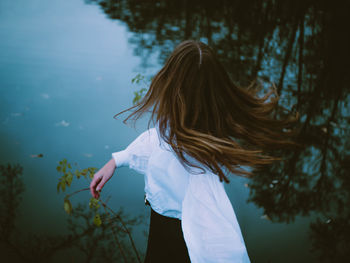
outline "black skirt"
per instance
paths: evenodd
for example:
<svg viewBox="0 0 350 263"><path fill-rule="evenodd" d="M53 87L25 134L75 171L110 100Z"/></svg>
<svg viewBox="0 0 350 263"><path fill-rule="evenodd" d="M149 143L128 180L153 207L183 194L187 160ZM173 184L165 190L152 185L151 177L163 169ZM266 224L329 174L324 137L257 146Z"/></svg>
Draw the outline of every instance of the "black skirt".
<svg viewBox="0 0 350 263"><path fill-rule="evenodd" d="M181 226L181 220L174 218L167 217L159 214L151 208L151 212L149 232L147 250L144 263L170 262L183 263L190 263L190 259L188 253Z"/></svg>

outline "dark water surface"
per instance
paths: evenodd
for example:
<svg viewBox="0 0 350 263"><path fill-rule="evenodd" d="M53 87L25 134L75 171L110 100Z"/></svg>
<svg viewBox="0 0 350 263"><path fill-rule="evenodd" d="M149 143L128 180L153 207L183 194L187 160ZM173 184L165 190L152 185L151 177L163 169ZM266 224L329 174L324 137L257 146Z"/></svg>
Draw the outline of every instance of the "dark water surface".
<svg viewBox="0 0 350 263"><path fill-rule="evenodd" d="M131 79L140 73L148 78L157 72L172 49L181 41L187 39L199 39L213 47L237 83L245 85L255 78L276 83L281 98L280 104L289 109L298 111L301 116L299 141L305 145L305 150L293 152L279 151L286 160L272 165L249 181L233 177L226 189L240 224L252 262L340 262L350 258L350 238L349 115L349 45L347 23L348 6L344 0L335 6L323 1L237 1L115 1L57 1L19 1L1 0L0 5L0 110L1 213L1 249L11 262L63 262L102 262L109 261L124 262L109 229L106 236L88 233L74 240L68 240L67 235L78 237L80 229L66 218L77 218L76 222L91 222L91 215L85 219L86 209L69 217L63 210L64 194L57 194L56 187L59 176L55 166L64 158L82 168L100 167L111 158L111 153L122 149L147 127L147 118L139 122L136 130L113 118L114 114L132 105L135 92L147 84L132 85ZM143 216L133 227L132 235L142 258L146 248L149 210L143 203L144 183L142 176L126 168L120 168L102 193L110 197L108 205L116 211L122 206L129 217ZM74 209L79 203L88 204L90 196L86 190L71 198ZM68 192L88 187L89 181L82 179L73 182ZM18 177L19 170L4 169L6 164L19 164L23 169L23 175ZM126 237L122 237L124 247L130 246Z"/></svg>

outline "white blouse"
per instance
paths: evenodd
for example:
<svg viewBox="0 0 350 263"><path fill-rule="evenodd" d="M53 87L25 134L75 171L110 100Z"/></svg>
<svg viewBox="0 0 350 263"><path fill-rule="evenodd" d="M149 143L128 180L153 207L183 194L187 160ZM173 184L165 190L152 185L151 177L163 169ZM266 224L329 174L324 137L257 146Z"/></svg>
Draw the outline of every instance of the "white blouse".
<svg viewBox="0 0 350 263"><path fill-rule="evenodd" d="M223 185L218 176L212 173L202 165L206 172L201 174L196 173L190 173L184 168L170 146L160 137L158 125L155 127L143 132L124 150L112 153L117 167L128 166L144 175L146 197L154 211L162 215L180 219L185 242L189 253L191 263L213 263L250 262L240 228L234 211ZM190 168L194 171L199 168Z"/></svg>

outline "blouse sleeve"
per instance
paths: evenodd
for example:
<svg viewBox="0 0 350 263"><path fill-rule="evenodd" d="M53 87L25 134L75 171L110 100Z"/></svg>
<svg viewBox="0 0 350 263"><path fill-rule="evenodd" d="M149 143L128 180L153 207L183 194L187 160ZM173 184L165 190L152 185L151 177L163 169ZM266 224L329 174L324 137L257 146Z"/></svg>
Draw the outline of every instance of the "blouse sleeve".
<svg viewBox="0 0 350 263"><path fill-rule="evenodd" d="M189 254L192 263L226 263L237 262L248 263L250 262L240 228L230 201L227 195L222 182L220 182L218 176L211 173L190 175L188 188L182 204L182 228Z"/></svg>
<svg viewBox="0 0 350 263"><path fill-rule="evenodd" d="M116 163L116 167L120 167L127 166L145 175L147 169L148 163L149 158L154 148L156 141L156 137L157 139L155 128L152 128L147 130L141 134L123 150L116 152L112 153L112 156Z"/></svg>

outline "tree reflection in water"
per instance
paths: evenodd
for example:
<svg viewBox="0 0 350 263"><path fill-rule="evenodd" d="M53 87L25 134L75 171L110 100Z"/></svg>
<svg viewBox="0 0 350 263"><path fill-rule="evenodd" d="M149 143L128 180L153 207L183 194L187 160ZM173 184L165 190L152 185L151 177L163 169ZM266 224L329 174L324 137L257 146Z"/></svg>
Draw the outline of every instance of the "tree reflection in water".
<svg viewBox="0 0 350 263"><path fill-rule="evenodd" d="M349 72L349 42L347 24L348 4L344 1L336 2L311 0L307 1L242 0L210 1L186 1L90 0L85 2L99 4L110 19L117 19L125 23L133 34L128 41L133 44L135 53L142 58L144 67L152 54L158 54L160 64L178 43L186 39L199 39L207 43L215 49L236 82L243 85L256 78L277 83L278 91L281 97L280 103L287 108L294 106L301 116L300 123L301 128L298 140L305 145L305 150L287 152L282 149L275 152L285 158L284 162L277 163L258 172L249 184L250 188L250 200L263 209L273 222L291 222L298 215L308 216L311 212L316 212L319 217L310 227L313 247L319 256L320 260L337 262L350 257L350 190L349 165L350 161L349 148Z"/></svg>
<svg viewBox="0 0 350 263"><path fill-rule="evenodd" d="M106 214L101 214L103 222L100 227L96 227L92 220L94 212L85 205L80 203L76 206L67 220L68 231L65 235L29 234L23 233L16 223L24 187L22 175L23 170L22 166L9 164L5 165L0 164L0 241L1 262L57 262L58 256L63 252L64 262L139 262L136 257L125 230L117 224L118 220L115 217L108 220ZM120 218L121 216L130 232L134 226L139 224L143 221L141 216L132 218L125 214L121 207L116 213ZM116 234L119 238L119 241L123 249L116 249L115 238ZM124 261L122 253L127 255Z"/></svg>

